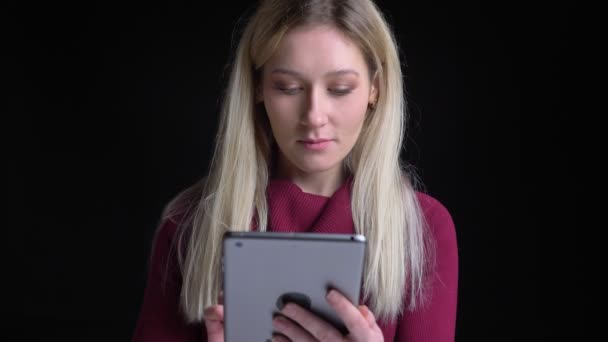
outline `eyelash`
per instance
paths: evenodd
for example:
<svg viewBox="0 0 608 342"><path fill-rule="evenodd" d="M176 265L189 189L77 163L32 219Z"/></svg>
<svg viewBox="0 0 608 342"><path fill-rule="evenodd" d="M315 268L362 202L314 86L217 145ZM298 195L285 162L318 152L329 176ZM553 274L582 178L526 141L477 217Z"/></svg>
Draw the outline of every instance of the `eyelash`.
<svg viewBox="0 0 608 342"><path fill-rule="evenodd" d="M280 88L276 88L287 95L295 95L300 90L302 90L302 88ZM330 92L336 96L343 96L349 94L353 90L349 89L341 89L337 90L330 90Z"/></svg>
<svg viewBox="0 0 608 342"><path fill-rule="evenodd" d="M336 90L330 91L334 94L338 96L343 96L348 94L351 93L352 90L350 89L340 89Z"/></svg>
<svg viewBox="0 0 608 342"><path fill-rule="evenodd" d="M277 89L284 93L288 95L294 95L302 88L279 88L281 87L277 88Z"/></svg>

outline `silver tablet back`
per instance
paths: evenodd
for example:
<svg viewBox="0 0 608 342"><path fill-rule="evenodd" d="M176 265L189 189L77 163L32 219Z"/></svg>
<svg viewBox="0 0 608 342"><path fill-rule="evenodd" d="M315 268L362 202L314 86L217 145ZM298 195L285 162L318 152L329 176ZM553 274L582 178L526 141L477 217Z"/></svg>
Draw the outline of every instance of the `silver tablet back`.
<svg viewBox="0 0 608 342"><path fill-rule="evenodd" d="M353 303L359 304L365 248L365 238L360 235L334 234L248 232L246 233L227 233L224 238L223 253L225 324L225 337L227 342L252 341L268 342L272 337L272 321L274 314L278 312L286 302L293 301L303 306L332 323L339 329L346 333L344 325L325 299L328 289L333 288L337 289Z"/></svg>

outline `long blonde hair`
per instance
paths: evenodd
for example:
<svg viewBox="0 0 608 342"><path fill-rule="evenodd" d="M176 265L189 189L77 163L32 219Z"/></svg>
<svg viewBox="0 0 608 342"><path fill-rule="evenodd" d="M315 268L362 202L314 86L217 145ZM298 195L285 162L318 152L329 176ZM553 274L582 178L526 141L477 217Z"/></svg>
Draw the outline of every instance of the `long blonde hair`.
<svg viewBox="0 0 608 342"><path fill-rule="evenodd" d="M416 308L424 297L425 275L432 265L432 250L427 243L425 224L410 177L404 172L399 159L405 127L405 105L401 67L395 40L387 23L374 3L369 0L262 0L245 28L237 48L222 108L220 125L209 175L189 192L196 200L187 221L181 225L178 252L182 278L180 304L188 321L201 321L206 307L216 304L221 288L221 248L224 231L249 231L254 219L259 231L267 229L267 208L266 191L273 154L272 133L262 109L255 104L255 89L260 79L261 68L272 55L287 31L299 25L331 24L356 43L362 52L371 74L379 78L379 93L376 105L368 114L357 142L343 164L353 176L351 205L356 233L365 235L368 242L363 283L363 294L377 318L395 319L403 310ZM168 205L165 215L170 216L183 207L183 195Z"/></svg>

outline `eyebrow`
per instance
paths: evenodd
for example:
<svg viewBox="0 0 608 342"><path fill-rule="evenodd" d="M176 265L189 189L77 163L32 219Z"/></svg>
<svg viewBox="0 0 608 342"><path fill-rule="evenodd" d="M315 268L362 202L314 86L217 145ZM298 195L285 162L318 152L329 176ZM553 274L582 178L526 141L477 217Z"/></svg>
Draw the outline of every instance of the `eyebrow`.
<svg viewBox="0 0 608 342"><path fill-rule="evenodd" d="M358 77L360 76L358 72L354 70L350 69L339 69L332 71L328 72L323 76L337 76L347 74L352 74ZM303 75L295 71L283 68L276 68L270 73L273 74L286 74L302 78L304 76Z"/></svg>

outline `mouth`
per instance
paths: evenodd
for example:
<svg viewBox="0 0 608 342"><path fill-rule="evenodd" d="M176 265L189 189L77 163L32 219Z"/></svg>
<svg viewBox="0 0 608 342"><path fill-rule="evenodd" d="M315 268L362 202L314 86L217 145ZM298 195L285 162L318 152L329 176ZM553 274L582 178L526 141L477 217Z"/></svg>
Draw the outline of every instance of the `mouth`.
<svg viewBox="0 0 608 342"><path fill-rule="evenodd" d="M303 145L306 149L314 151L320 151L325 149L335 140L329 139L306 139L302 140L297 140L298 143Z"/></svg>
<svg viewBox="0 0 608 342"><path fill-rule="evenodd" d="M308 144L314 144L321 143L325 142L332 141L332 139L305 139L301 140L298 140L298 142L300 142Z"/></svg>

